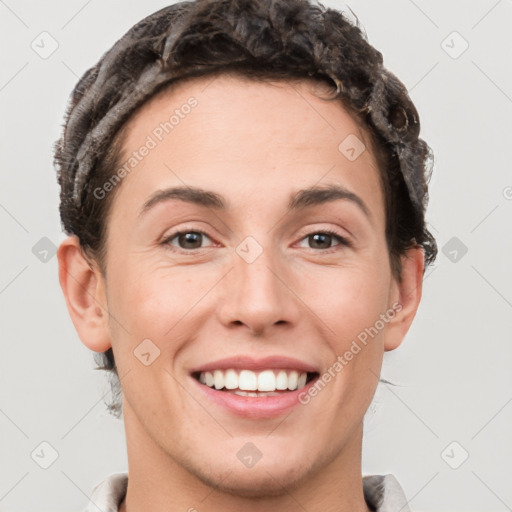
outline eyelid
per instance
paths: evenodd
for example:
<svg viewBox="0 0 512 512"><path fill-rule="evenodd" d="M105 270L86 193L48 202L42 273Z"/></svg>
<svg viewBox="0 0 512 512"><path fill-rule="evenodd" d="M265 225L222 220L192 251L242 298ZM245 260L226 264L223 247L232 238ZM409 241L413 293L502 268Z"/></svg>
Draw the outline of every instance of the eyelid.
<svg viewBox="0 0 512 512"><path fill-rule="evenodd" d="M353 245L353 241L354 239L351 233L347 229L343 229L339 227L335 227L331 225L324 225L320 222L312 226L311 225L301 230L299 234L300 236L300 240L304 239L305 237L320 233L324 234L328 234L339 238L346 242L347 245Z"/></svg>
<svg viewBox="0 0 512 512"><path fill-rule="evenodd" d="M195 249L184 249L170 244L171 241L180 235L193 232L200 234L207 238L215 244L216 243L214 239L208 233L201 229L197 229L197 227L189 226L184 226L162 237L162 241L158 243L161 245L168 246L174 248L170 250L175 250L179 252L190 253L196 251L205 249L213 247L213 245L206 247L202 247Z"/></svg>
<svg viewBox="0 0 512 512"><path fill-rule="evenodd" d="M349 238L336 230L332 228L321 228L319 229L314 229L309 231L303 236L299 240L300 243L307 238L316 234L322 234L326 235L331 236L338 239L340 245L347 247L353 247L353 244ZM337 246L334 246L327 249L321 250L316 250L308 248L317 252L326 252L332 250Z"/></svg>

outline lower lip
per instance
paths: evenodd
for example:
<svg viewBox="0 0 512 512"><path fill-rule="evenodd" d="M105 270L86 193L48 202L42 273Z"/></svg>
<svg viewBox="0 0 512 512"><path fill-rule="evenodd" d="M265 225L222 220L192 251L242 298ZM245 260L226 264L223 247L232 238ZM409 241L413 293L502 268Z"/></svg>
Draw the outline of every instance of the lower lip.
<svg viewBox="0 0 512 512"><path fill-rule="evenodd" d="M206 396L208 399L222 407L240 416L251 418L268 418L278 416L289 411L295 406L300 405L299 396L307 391L316 382L317 377L312 380L299 390L291 391L285 393L277 396L264 396L256 397L242 396L227 392L213 389L199 382L198 380L191 376L190 377Z"/></svg>

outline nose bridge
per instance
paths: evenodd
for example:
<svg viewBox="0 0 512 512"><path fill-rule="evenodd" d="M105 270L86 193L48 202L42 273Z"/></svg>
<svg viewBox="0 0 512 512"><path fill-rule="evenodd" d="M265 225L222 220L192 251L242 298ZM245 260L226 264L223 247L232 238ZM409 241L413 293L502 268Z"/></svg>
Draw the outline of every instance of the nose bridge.
<svg viewBox="0 0 512 512"><path fill-rule="evenodd" d="M274 268L277 266L275 260L276 256L272 254L272 250L268 249L262 252L254 261L247 261L240 256L236 265L237 289L239 293L239 299L251 298L255 306L260 303L260 308L263 303L270 305L272 302L276 302L281 290Z"/></svg>
<svg viewBox="0 0 512 512"><path fill-rule="evenodd" d="M279 252L269 247L265 247L252 237L248 237L236 247L233 257L233 271L229 273L229 278L222 306L222 315L224 323L242 323L255 332L261 332L278 323L296 321L298 316L297 305L293 295L285 284L287 275L280 275L283 271L283 266L279 260Z"/></svg>

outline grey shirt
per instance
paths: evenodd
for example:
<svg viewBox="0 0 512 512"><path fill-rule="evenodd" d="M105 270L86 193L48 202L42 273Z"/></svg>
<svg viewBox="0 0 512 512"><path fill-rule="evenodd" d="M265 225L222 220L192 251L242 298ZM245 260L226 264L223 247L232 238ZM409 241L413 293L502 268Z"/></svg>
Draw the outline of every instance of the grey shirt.
<svg viewBox="0 0 512 512"><path fill-rule="evenodd" d="M396 479L391 473L386 475L373 475L363 476L363 488L364 496L369 508L377 512L410 512L405 495L400 485ZM110 475L93 489L89 503L83 512L118 512L118 507L125 496L127 488L128 478L128 473L119 473Z"/></svg>

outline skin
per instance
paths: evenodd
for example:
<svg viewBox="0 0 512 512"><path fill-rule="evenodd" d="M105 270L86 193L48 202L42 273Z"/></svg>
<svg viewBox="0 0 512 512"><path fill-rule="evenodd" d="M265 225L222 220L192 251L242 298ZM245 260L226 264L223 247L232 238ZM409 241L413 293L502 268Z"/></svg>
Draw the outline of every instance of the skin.
<svg viewBox="0 0 512 512"><path fill-rule="evenodd" d="M174 510L223 511L294 511L301 507L309 511L368 511L362 492L361 460L362 420L376 389L384 352L400 346L419 305L423 272L423 251L413 247L402 257L402 282L393 277L386 243L384 199L376 162L366 135L340 104L317 98L318 86L313 81L260 83L228 75L179 82L155 96L129 120L123 147L127 156L139 148L156 127L193 95L199 103L118 185L108 225L106 275L102 275L95 261L86 259L74 235L61 242L58 253L60 281L72 320L83 343L92 351L103 352L112 346L121 379L130 476L127 495L119 510L133 512L150 507L155 512ZM219 407L204 396L188 374L193 367L236 354L292 356L326 371L362 331L398 302L402 308L313 400L275 418L243 418ZM140 209L156 190L187 184L222 194L231 207L224 212L174 199L158 204L139 218ZM303 187L338 184L360 197L368 209L369 217L353 201L341 199L287 213L288 196ZM368 148L351 162L337 148L349 134L355 134ZM133 355L138 345L148 337L161 353L148 367ZM248 235L254 238L264 252L249 264L235 250ZM207 234L194 248L164 239L179 229ZM246 468L235 455L250 440L263 455L253 468ZM334 237L317 245L311 236L333 228L352 244L346 247Z"/></svg>

